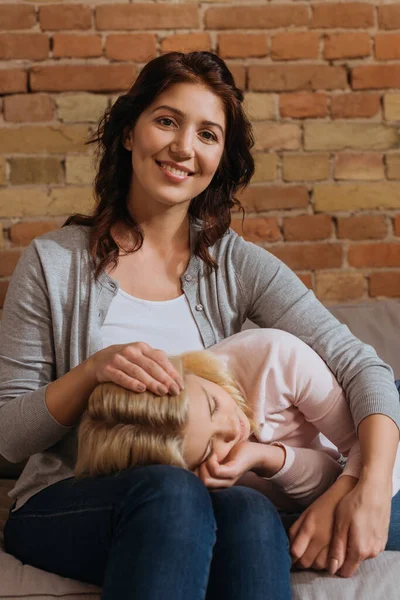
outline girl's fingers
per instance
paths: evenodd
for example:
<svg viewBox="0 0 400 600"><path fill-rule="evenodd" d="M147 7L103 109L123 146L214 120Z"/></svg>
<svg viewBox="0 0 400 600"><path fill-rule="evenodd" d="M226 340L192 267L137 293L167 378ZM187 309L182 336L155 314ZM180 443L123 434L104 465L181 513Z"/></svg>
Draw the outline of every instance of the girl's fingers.
<svg viewBox="0 0 400 600"><path fill-rule="evenodd" d="M313 565L312 563L312 568L318 570L328 570L328 560L329 546L325 546L319 553L317 557L315 559Z"/></svg>
<svg viewBox="0 0 400 600"><path fill-rule="evenodd" d="M309 533L303 529L301 529L297 536L291 544L290 551L294 562L300 561L304 555L310 543L311 537Z"/></svg>
<svg viewBox="0 0 400 600"><path fill-rule="evenodd" d="M293 543L297 535L300 530L305 519L308 513L304 512L293 524L290 528L288 534L289 532L289 538L291 542L292 543Z"/></svg>

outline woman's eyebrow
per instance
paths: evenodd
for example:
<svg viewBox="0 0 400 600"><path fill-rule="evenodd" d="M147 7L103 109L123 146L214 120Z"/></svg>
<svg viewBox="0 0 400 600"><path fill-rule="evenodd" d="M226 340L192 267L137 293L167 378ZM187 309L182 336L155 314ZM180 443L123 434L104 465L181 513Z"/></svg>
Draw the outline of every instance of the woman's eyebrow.
<svg viewBox="0 0 400 600"><path fill-rule="evenodd" d="M169 110L182 117L186 117L185 113L178 109L170 106L168 105L161 105L157 107L150 113L152 114L158 110L162 109L166 109ZM207 120L203 120L200 124L205 125L214 126L220 129L222 134L224 134L224 131L220 124Z"/></svg>

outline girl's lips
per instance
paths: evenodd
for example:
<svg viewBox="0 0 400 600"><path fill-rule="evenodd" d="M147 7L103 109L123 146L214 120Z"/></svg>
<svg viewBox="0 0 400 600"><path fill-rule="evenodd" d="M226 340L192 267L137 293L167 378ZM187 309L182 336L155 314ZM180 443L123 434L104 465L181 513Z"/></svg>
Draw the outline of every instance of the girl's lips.
<svg viewBox="0 0 400 600"><path fill-rule="evenodd" d="M181 183L187 180L190 176L188 173L183 176L179 176L164 168L156 161L155 161L157 165L159 168L168 179L172 181L177 183Z"/></svg>

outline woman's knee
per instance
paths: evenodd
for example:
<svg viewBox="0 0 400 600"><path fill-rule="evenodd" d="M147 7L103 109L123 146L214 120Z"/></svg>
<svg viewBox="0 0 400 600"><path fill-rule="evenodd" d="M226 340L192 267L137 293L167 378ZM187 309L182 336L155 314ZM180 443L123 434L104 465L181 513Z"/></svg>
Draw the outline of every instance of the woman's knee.
<svg viewBox="0 0 400 600"><path fill-rule="evenodd" d="M276 508L270 500L259 491L243 486L234 486L226 490L222 490L211 494L214 507L214 512L219 533L225 530L228 537L237 536L243 540L246 537L253 539L258 538L268 539L283 549L288 549L288 539L278 512Z"/></svg>
<svg viewBox="0 0 400 600"><path fill-rule="evenodd" d="M165 465L148 465L150 466L138 467L124 472L121 476L128 481L128 490L123 502L125 509L129 510L140 503L142 511L147 508L155 517L166 519L170 522L178 518L180 522L186 520L195 526L196 522L202 523L207 522L214 527L215 523L213 508L208 490L197 476L190 471L175 466Z"/></svg>

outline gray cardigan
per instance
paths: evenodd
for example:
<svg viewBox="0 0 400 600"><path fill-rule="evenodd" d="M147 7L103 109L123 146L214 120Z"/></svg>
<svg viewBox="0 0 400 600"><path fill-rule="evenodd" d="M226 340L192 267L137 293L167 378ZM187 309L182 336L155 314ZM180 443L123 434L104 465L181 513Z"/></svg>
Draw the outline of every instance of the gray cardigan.
<svg viewBox="0 0 400 600"><path fill-rule="evenodd" d="M0 338L0 454L14 463L31 457L10 496L17 501L15 511L34 494L55 482L72 476L76 452L76 426L66 427L60 424L50 415L45 402L46 385L63 375L102 348L100 330L110 304L118 289L118 283L104 272L95 281L89 251L90 227L68 226L35 239L24 252L14 272L5 301ZM356 425L365 417L374 413L384 413L400 424L399 400L391 369L379 359L373 349L358 340L328 312L288 267L264 249L245 241L231 230L210 249L220 268L210 274L201 260L193 255L182 278L182 286L205 346L209 347L240 330L247 317L260 326L286 330L309 344L326 362L345 390ZM192 250L196 237L196 226L192 224L190 237Z"/></svg>

